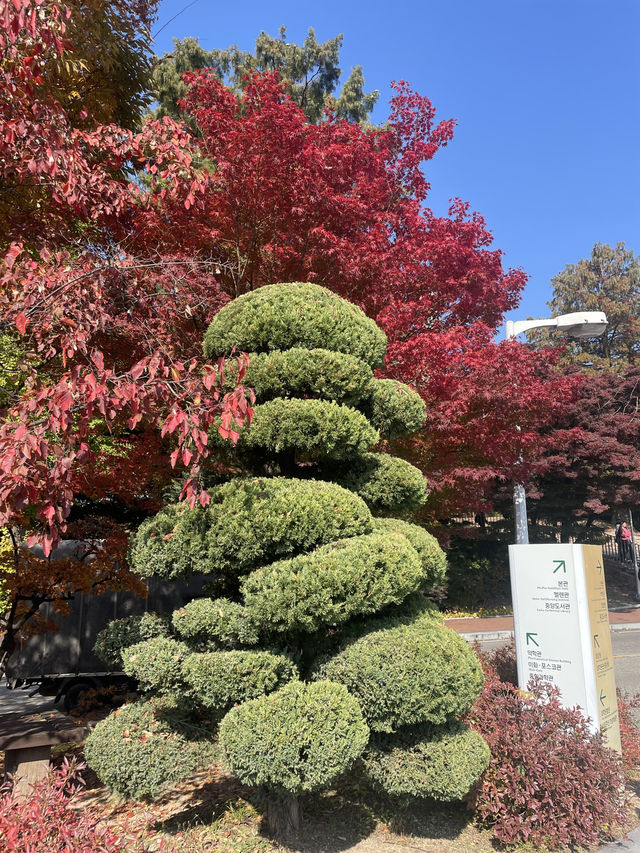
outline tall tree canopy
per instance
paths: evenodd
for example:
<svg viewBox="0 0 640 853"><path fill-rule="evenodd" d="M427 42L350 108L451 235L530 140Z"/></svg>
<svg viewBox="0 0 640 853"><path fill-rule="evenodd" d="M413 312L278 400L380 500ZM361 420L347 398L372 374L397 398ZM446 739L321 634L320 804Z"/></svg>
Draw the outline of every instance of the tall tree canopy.
<svg viewBox="0 0 640 853"><path fill-rule="evenodd" d="M63 107L72 124L83 126L93 123L104 124L115 124L128 129L138 129L152 98L150 93L152 61L150 30L156 14L158 0L140 0L134 3L129 0L70 0L64 4L69 10L65 36L73 49L43 67L42 75L50 91Z"/></svg>
<svg viewBox="0 0 640 853"><path fill-rule="evenodd" d="M223 432L248 414L242 393L221 394L218 378L223 365L204 365L193 329L204 328L225 298L208 287L204 268L184 256L162 257L141 244L136 258L127 252L126 239L137 225L157 218L158 200L172 196L185 200L202 182L193 169L190 133L170 119L147 123L139 134L111 124L79 129L53 93L45 72L67 57L67 9L39 0L0 0L0 47L3 51L4 90L0 106L0 250L0 327L4 348L16 347L15 369L3 376L3 422L0 428L0 524L16 524L43 535L45 555L55 546L78 492L91 492L92 474L111 475L111 486L117 493L121 479L113 462L113 443L99 440L115 434L123 457L147 429L155 436L175 436L160 449L197 470L198 457L207 451L205 430L218 414L224 414ZM124 177L133 165L146 167L152 178L148 191Z"/></svg>
<svg viewBox="0 0 640 853"><path fill-rule="evenodd" d="M640 354L640 262L631 249L627 249L622 241L614 247L607 244L596 243L589 258L581 259L575 264L567 264L564 270L552 278L553 298L548 304L554 314L561 314L584 310L600 310L606 313L609 323L608 331L599 338L575 340L567 344L566 361L595 369L620 371L637 364ZM540 336L538 340L545 343L549 336Z"/></svg>
<svg viewBox="0 0 640 853"><path fill-rule="evenodd" d="M596 519L604 517L609 522L613 510L639 506L638 487L640 480L640 369L629 368L622 372L604 371L582 378L576 398L566 402L552 424L542 462L543 472L537 483L538 492L529 507L533 515L561 523L564 542L571 535L583 535Z"/></svg>
<svg viewBox="0 0 640 853"><path fill-rule="evenodd" d="M566 342L561 362L568 376L575 376L578 382L576 395L562 406L549 428L543 428L549 442L541 455L542 475L537 483L538 493L531 507L533 513L562 523L565 537L591 526L594 520L603 516L610 520L613 509L638 505L637 493L640 465L640 439L638 358L640 354L640 266L633 252L620 242L614 247L597 242L589 258L570 264L552 279L553 297L549 305L555 315L584 310L600 310L606 313L610 325L603 337ZM536 345L546 344L549 335L534 335Z"/></svg>
<svg viewBox="0 0 640 853"><path fill-rule="evenodd" d="M186 74L188 88L182 105L199 130L199 145L204 161L216 165L204 173L201 190L187 199L189 209L169 198L163 204L163 230L139 233L144 241L164 246L167 252L187 251L214 260L219 291L233 297L277 279L315 281L358 303L383 326L390 340L386 371L418 387L428 404L431 433L416 449L440 497L482 504L484 488L495 477L528 476L519 460L539 438L535 426L545 421L567 392L572 380L552 375L549 356L533 353L518 344L495 344L492 339L505 311L516 305L527 277L520 270L503 270L501 252L491 247L492 238L482 217L460 200L453 200L448 216L437 217L425 206L430 188L421 168L453 138L454 120L437 121L432 102L397 83L384 128L368 128L331 116L319 124L311 124L276 73L252 74L238 97L210 71ZM434 498L432 512L441 511Z"/></svg>
<svg viewBox="0 0 640 853"><path fill-rule="evenodd" d="M237 95L241 95L252 72L278 72L285 83L288 94L303 110L309 121L316 123L322 119L326 107L332 108L338 116L353 122L365 121L379 97L378 91L365 93L362 66L355 66L344 83L338 96L333 96L340 81L339 53L344 36L340 35L323 43L318 43L312 27L301 47L286 40L286 28L282 27L277 39L262 31L256 41L255 54L240 50L234 45L226 49L204 50L195 37L174 41L174 49L158 60L153 68L153 93L159 105L156 112L158 118L166 115L176 118L181 114L178 103L186 95L186 85L181 75L209 67L225 85Z"/></svg>

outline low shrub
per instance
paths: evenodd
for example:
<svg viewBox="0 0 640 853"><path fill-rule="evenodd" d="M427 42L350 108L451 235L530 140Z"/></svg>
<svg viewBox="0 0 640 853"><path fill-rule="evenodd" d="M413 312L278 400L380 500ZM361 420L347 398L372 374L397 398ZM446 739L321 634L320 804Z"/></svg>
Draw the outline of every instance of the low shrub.
<svg viewBox="0 0 640 853"><path fill-rule="evenodd" d="M123 665L122 652L131 646L145 640L168 635L170 631L168 618L152 612L140 615L136 615L114 620L98 633L94 646L94 653L112 669L121 670Z"/></svg>
<svg viewBox="0 0 640 853"><path fill-rule="evenodd" d="M137 680L141 689L145 691L153 691L164 694L180 692L184 689L183 663L191 651L186 644L167 637L158 637L142 642L128 648L123 655L123 666L126 673Z"/></svg>
<svg viewBox="0 0 640 853"><path fill-rule="evenodd" d="M235 703L239 703L270 693L298 676L296 668L288 658L263 651L223 651L217 652L192 654L185 660L183 670L186 683L192 690L198 702L210 710L227 710Z"/></svg>
<svg viewBox="0 0 640 853"><path fill-rule="evenodd" d="M85 756L88 764L107 787L126 797L137 799L153 798L168 784L176 783L187 778L198 769L211 763L220 756L213 740L213 731L203 723L197 724L176 701L157 699L150 701L145 700L125 705L97 724L88 737L85 746Z"/></svg>
<svg viewBox="0 0 640 853"><path fill-rule="evenodd" d="M255 645L259 638L257 630L249 618L245 608L241 605L224 598L214 599L204 598L195 600L174 612L172 621L175 632L189 644L213 650L233 647L237 645Z"/></svg>
<svg viewBox="0 0 640 853"><path fill-rule="evenodd" d="M325 681L308 684L296 681L267 696L246 702L230 711L220 724L220 741L230 768L244 782L251 785L261 785L284 796L296 796L302 793L321 790L349 768L362 753L368 741L369 730L362 716L357 700L349 694L344 686Z"/></svg>
<svg viewBox="0 0 640 853"><path fill-rule="evenodd" d="M498 679L503 682L516 686L518 685L516 652L514 639L512 636L505 644L488 652L481 649L478 643L474 643L473 649L478 656L480 660L483 670L488 678Z"/></svg>
<svg viewBox="0 0 640 853"><path fill-rule="evenodd" d="M489 748L481 736L466 725L455 721L443 727L422 726L408 727L401 729L393 735L374 734L362 758L365 771L374 784L388 794L401 797L428 797L442 801L460 800L466 795L488 765L490 758Z"/></svg>
<svg viewBox="0 0 640 853"><path fill-rule="evenodd" d="M241 588L250 617L260 626L273 631L313 631L324 625L344 623L355 615L372 613L389 604L398 603L422 584L422 566L417 553L404 536L394 533L374 534L336 541L307 554L274 563L257 570L243 580Z"/></svg>
<svg viewBox="0 0 640 853"><path fill-rule="evenodd" d="M145 842L142 832L134 832L108 827L100 817L85 807L81 809L74 807L73 796L84 784L80 774L86 765L76 763L74 758L70 763L65 759L61 766L50 771L48 778L35 783L27 797L13 798L7 785L0 787L0 853L30 853L64 853L73 851L79 853L120 853L123 849L135 853L146 853L151 849Z"/></svg>
<svg viewBox="0 0 640 853"><path fill-rule="evenodd" d="M586 845L610 836L612 826L623 819L621 793L624 779L618 755L605 747L600 737L592 734L585 718L579 710L561 707L558 689L548 684L532 682L527 693L495 678L487 679L483 692L468 717L468 721L488 743L491 753L490 763L472 797L472 805L480 821L492 830L494 838L505 844Z"/></svg>
<svg viewBox="0 0 640 853"><path fill-rule="evenodd" d="M368 725L375 732L392 732L405 725L428 722L435 725L442 725L465 711L480 694L484 679L478 659L464 639L453 631L437 624L430 628L409 625L371 632L350 643L316 669L316 677L342 683L357 698Z"/></svg>
<svg viewBox="0 0 640 853"><path fill-rule="evenodd" d="M623 770L627 778L636 778L640 769L640 731L631 712L640 708L640 693L630 696L623 694L618 689L618 709L622 752Z"/></svg>

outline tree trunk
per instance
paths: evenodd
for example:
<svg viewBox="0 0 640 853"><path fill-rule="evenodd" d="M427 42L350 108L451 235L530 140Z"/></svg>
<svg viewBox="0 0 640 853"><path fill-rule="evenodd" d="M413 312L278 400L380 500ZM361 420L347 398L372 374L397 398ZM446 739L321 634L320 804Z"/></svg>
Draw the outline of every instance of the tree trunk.
<svg viewBox="0 0 640 853"><path fill-rule="evenodd" d="M268 795L266 803L266 821L269 832L278 839L286 840L295 837L300 828L302 814L299 798L293 797L287 798Z"/></svg>
<svg viewBox="0 0 640 853"><path fill-rule="evenodd" d="M0 679L4 676L9 659L14 653L17 647L17 643L15 635L12 628L7 628L4 632L0 640Z"/></svg>

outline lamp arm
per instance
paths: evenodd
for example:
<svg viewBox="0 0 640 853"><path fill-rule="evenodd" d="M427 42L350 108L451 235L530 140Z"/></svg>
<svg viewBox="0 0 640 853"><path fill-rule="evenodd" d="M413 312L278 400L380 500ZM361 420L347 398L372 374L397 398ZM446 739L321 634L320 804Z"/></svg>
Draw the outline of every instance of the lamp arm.
<svg viewBox="0 0 640 853"><path fill-rule="evenodd" d="M550 327L558 327L557 318L551 318L549 319L523 320L521 321L507 321L506 328L506 339L508 340L523 332L529 331L537 328Z"/></svg>

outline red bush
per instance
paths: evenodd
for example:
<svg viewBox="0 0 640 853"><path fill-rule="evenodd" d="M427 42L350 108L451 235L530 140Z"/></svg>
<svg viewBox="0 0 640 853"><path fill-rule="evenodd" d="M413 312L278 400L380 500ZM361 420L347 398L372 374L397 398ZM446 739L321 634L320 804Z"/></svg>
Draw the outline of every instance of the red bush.
<svg viewBox="0 0 640 853"><path fill-rule="evenodd" d="M596 842L611 832L611 826L624 818L621 793L624 780L619 757L590 732L586 719L577 709L566 709L560 705L558 688L542 683L532 683L527 694L510 684L501 682L487 666L485 687L469 716L469 723L483 735L491 750L491 762L472 795L472 806L481 822L492 828L494 837L504 843L584 844Z"/></svg>
<svg viewBox="0 0 640 853"><path fill-rule="evenodd" d="M632 716L632 710L640 708L640 693L632 696L623 695L618 689L618 706L622 753L623 769L626 777L631 778L637 776L640 765L640 731Z"/></svg>
<svg viewBox="0 0 640 853"><path fill-rule="evenodd" d="M140 837L131 838L128 833L126 838L107 826L88 810L75 810L71 805L71 798L84 785L78 772L85 767L73 760L70 764L65 760L61 766L51 771L48 778L33 785L30 796L24 799L14 799L5 784L0 787L0 853L76 853L119 853L123 850L136 851L143 853L148 850Z"/></svg>

